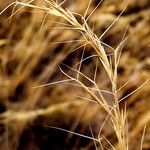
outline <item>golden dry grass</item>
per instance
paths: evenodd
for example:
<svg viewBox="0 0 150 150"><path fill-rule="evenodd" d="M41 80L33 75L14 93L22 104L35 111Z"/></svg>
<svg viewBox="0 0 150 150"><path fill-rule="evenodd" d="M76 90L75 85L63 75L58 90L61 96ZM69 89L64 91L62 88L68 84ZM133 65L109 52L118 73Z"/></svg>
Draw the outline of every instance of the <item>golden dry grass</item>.
<svg viewBox="0 0 150 150"><path fill-rule="evenodd" d="M138 2L135 1L131 2L126 1L118 2L105 0L99 4L95 1L91 3L88 1L64 1L64 3L49 1L40 1L24 1L6 2L2 1L0 4L1 11L0 20L1 24L0 37L0 43L1 73L0 77L1 83L0 105L1 139L1 149L104 149L117 149L121 150L132 149L149 149L149 134L150 130L149 123L150 119L149 88L149 37L150 30L148 25L150 21L147 15L149 12L148 1Z"/></svg>

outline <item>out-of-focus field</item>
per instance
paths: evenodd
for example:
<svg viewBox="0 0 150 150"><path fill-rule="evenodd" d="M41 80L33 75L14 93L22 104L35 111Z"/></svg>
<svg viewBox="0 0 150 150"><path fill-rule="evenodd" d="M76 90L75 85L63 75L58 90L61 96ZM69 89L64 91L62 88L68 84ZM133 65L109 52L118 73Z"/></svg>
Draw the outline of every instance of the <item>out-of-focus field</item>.
<svg viewBox="0 0 150 150"><path fill-rule="evenodd" d="M62 18L54 16L38 9L12 5L4 13L0 15L0 150L94 150L95 146L93 141L61 130L50 128L50 125L92 137L90 127L91 127L94 137L97 137L99 131L107 115L103 109L95 103L88 101L90 97L83 89L73 82L64 82L56 83L59 81L68 79L61 71L59 66L68 74L72 76L76 76L75 72L64 66L64 64L77 69L79 66L83 51L82 42L82 36L76 31L65 28L66 22ZM88 20L89 25L98 36L102 34L118 16L127 4L127 7L117 21L104 36L101 41L115 48L119 45L123 38L129 37L122 47L122 54L120 63L118 69L118 88L127 83L118 93L119 99L123 98L142 85L150 76L150 0L104 0ZM128 119L128 134L129 150L139 150L140 148L143 130L146 125L145 135L143 142L143 150L150 150L150 90L149 81L120 103L120 108L127 107ZM61 6L68 9L83 15L89 3L89 0L68 0ZM110 90L111 86L105 71L102 69L102 65L98 64L96 80L100 89L105 90ZM93 78L95 67L98 61L94 56L82 62L81 70L87 77ZM117 144L117 139L111 126L108 121L103 128L102 133L108 141L109 140L115 147ZM83 58L86 58L95 54L91 47L87 45ZM12 0L0 0L0 11L14 1ZM93 0L88 11L89 15L99 2L98 0ZM106 140L102 140L103 149L112 149L110 145ZM36 0L32 3L38 6L45 5L45 2L41 0ZM79 76L80 80L88 86L92 88L91 83ZM104 94L110 104L112 98L108 94ZM106 52L111 53L108 47L104 45ZM52 82L58 84L47 84Z"/></svg>

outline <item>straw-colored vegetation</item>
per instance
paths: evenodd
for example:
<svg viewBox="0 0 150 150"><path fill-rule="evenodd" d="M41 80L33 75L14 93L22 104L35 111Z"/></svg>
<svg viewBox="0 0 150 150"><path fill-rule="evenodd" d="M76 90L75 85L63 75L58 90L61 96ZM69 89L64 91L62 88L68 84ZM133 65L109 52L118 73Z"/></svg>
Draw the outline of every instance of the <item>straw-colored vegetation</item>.
<svg viewBox="0 0 150 150"><path fill-rule="evenodd" d="M146 0L138 3L135 1L130 2L126 1L117 2L113 0L98 1L84 0L63 1L43 0L20 1L16 0L11 2L0 1L0 7L1 11L0 16L1 27L0 34L0 47L1 71L0 78L1 82L0 107L0 140L2 149L66 149L112 149L116 150L150 149L149 126L150 119L149 88L149 65L148 51L149 47L150 33L149 25L150 20L147 16L150 11Z"/></svg>

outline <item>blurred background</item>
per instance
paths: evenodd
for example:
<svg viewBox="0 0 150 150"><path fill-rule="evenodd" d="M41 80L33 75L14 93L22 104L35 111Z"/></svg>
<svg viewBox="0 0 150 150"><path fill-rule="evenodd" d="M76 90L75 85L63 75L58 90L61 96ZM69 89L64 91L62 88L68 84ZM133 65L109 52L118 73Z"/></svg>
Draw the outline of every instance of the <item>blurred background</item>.
<svg viewBox="0 0 150 150"><path fill-rule="evenodd" d="M0 15L0 150L7 150L94 150L95 146L93 140L82 137L57 129L51 128L51 126L57 127L92 137L92 132L96 139L100 129L107 115L103 109L95 103L89 101L90 97L79 85L74 82L57 82L69 79L62 73L59 67L66 73L73 77L77 74L65 65L78 69L82 55L84 60L81 66L81 72L92 79L97 65L97 72L96 81L100 89L105 90L111 90L111 85L106 73L96 57L94 57L95 53L90 46L86 46L84 56L83 53L84 48L82 40L84 38L77 32L66 27L67 22L59 17L54 16L38 9L24 7L14 4ZM119 99L123 98L142 85L150 76L150 0L103 0L88 20L89 25L95 33L99 36L105 31L118 16L127 4L127 7L117 21L103 37L101 42L104 42L104 47L107 53L112 53L106 44L110 45L111 47L116 48L124 38L129 37L122 47L122 54L120 63L118 69L118 88L127 83L118 93ZM128 117L128 137L130 150L138 150L140 147L143 129L146 124L147 126L144 137L143 150L150 150L150 99L149 82L143 86L143 87L120 103L120 108L127 107ZM90 0L67 0L61 7L83 15L88 7ZM112 145L117 146L117 138L108 121L103 128L102 133L107 140L101 140L104 149L112 149L110 145L107 141L108 139ZM0 0L0 11L13 2L13 0ZM90 14L99 3L99 0L92 0L87 13ZM78 78L88 87L93 88L91 83L81 76ZM39 6L46 4L43 0L34 0L31 4ZM103 94L111 104L112 98L108 92ZM21 2L30 2L26 0L21 0ZM59 0L56 2L60 3L63 1ZM101 149L99 145L97 149ZM48 84L53 82L55 84Z"/></svg>

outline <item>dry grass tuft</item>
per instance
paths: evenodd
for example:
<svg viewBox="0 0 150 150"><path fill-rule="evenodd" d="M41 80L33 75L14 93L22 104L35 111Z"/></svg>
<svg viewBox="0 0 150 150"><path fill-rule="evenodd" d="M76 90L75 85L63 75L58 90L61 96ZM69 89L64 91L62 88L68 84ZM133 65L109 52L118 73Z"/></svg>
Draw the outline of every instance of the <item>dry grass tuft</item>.
<svg viewBox="0 0 150 150"><path fill-rule="evenodd" d="M6 36L0 38L1 56L1 88L2 94L0 95L2 111L0 115L0 120L2 127L7 131L2 132L2 148L9 149L28 149L36 147L34 140L28 145L24 144L24 138L22 136L29 124L40 124L44 128L66 133L81 137L88 140L85 149L116 149L123 150L134 149L136 144L136 140L132 142L133 138L142 135L141 141L137 145L139 150L143 147L149 148L148 141L144 146L144 138L149 140L147 131L149 130L149 105L146 99L149 95L148 93L149 73L145 67L150 66L148 57L140 58L145 60L139 63L136 57L123 49L130 49L132 43L136 43L136 37L131 36L128 32L135 33L141 30L140 25L146 23L147 19L132 29L132 24L127 26L122 23L128 24L130 20L133 22L134 14L130 14L130 8L135 3L119 5L114 2L110 3L100 1L96 6L90 1L85 4L86 6L81 9L71 3L74 10L66 9L68 5L66 0L60 2L51 0L37 1L33 0L26 2L17 0L9 4L1 11L0 16L4 15L13 6L11 14L7 18L9 21L8 27L3 25L3 30L0 35L4 35L9 30ZM96 15L102 10L100 18L104 16L105 10L99 8L100 6L104 8L108 5L108 10L106 20L102 18L105 24L104 29L100 34L96 29L103 27L103 22L98 25ZM147 36L149 31L146 27L140 36L145 40L141 42L145 48L149 38ZM64 146L68 144L69 149L78 148L78 143L72 142L67 143L63 142ZM145 11L148 12L145 0L142 5L144 10L138 14L145 16ZM68 115L70 119L64 116L64 120L56 119L63 115ZM76 130L80 124L84 126L80 128L83 135ZM115 11L113 5L118 5L119 13ZM14 124L21 125L20 129L15 128ZM39 145L39 149L48 149L49 147L44 147ZM93 20L96 24L95 27L91 25ZM90 134L85 134L87 127ZM140 108L141 103L146 108ZM139 115L138 120L132 120ZM116 36L120 33L124 34L121 36ZM115 17L109 16L116 13ZM17 27L14 22L19 22ZM69 134L68 139L73 139ZM60 146L59 148L65 149L65 147ZM143 89L145 96L142 96ZM67 125L69 129L63 127ZM50 148L56 148L52 146L50 144ZM137 100L142 102L135 103ZM10 137L15 136L13 140ZM110 23L106 23L112 19ZM139 133L143 130L143 134ZM113 40L115 41L112 46Z"/></svg>

